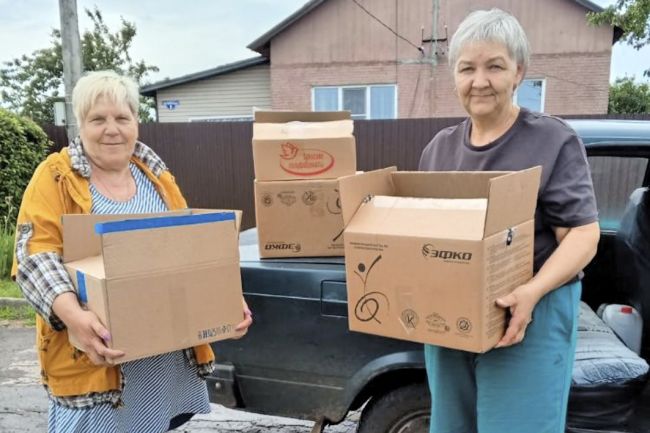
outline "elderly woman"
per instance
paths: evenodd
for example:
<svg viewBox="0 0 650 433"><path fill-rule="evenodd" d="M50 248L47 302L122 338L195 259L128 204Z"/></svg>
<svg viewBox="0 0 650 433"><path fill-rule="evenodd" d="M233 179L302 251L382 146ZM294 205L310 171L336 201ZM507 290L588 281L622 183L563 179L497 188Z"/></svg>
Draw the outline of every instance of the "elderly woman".
<svg viewBox="0 0 650 433"><path fill-rule="evenodd" d="M581 289L580 272L595 255L599 236L594 192L583 145L572 129L562 120L548 115L532 112L513 104L513 94L524 77L529 60L529 46L526 35L516 19L502 10L474 11L461 24L450 42L449 59L459 100L469 115L461 124L440 131L422 152L420 170L519 170L539 165L543 167L535 219L534 277L497 302L500 307L507 309L511 317L504 336L494 349L482 355L425 345L426 366L432 398L431 433L559 433L564 431L576 339L576 325Z"/></svg>
<svg viewBox="0 0 650 433"><path fill-rule="evenodd" d="M49 396L49 433L76 432L163 432L180 426L194 414L210 412L207 390L203 377L212 370L213 354L209 346L205 345L113 366L111 362L124 354L105 346L111 336L95 315L81 306L62 263L61 215L70 213L107 214L158 212L186 207L186 202L162 160L147 146L138 141L138 120L139 92L135 82L110 71L91 72L79 80L73 92L72 100L75 116L80 126L80 135L60 152L50 155L36 170L25 192L19 215L14 275L24 294L37 311L37 344L43 381ZM237 327L244 331L252 322L251 315L244 301L244 319ZM69 344L69 335L81 343L82 353Z"/></svg>

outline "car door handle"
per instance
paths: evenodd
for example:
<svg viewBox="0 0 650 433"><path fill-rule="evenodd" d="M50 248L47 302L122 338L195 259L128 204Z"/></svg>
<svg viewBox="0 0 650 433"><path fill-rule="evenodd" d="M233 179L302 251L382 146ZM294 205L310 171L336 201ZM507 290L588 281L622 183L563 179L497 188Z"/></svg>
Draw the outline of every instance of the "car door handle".
<svg viewBox="0 0 650 433"><path fill-rule="evenodd" d="M321 286L321 315L325 316L348 317L347 302L347 292L346 283L341 281L322 281Z"/></svg>

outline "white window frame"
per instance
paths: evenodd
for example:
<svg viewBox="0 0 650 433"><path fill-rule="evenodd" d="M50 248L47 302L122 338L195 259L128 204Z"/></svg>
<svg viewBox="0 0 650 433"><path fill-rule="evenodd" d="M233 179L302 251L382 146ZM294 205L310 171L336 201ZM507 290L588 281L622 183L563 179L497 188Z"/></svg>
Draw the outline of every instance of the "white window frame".
<svg viewBox="0 0 650 433"><path fill-rule="evenodd" d="M540 81L542 82L541 91L541 102L540 109L539 111L543 113L545 110L546 90L546 86L547 82L546 78L526 78L521 82L526 81ZM516 105L518 102L518 88L513 95L513 101Z"/></svg>
<svg viewBox="0 0 650 433"><path fill-rule="evenodd" d="M398 84L384 83L380 84L362 84L352 85L330 86L324 85L312 86L311 91L311 110L315 112L315 90L318 88L332 88L337 89L337 99L338 105L337 110L343 110L343 89L348 88L365 88L365 116L363 120L372 120L370 109L371 87L392 87L395 89L394 96L393 119L398 119Z"/></svg>

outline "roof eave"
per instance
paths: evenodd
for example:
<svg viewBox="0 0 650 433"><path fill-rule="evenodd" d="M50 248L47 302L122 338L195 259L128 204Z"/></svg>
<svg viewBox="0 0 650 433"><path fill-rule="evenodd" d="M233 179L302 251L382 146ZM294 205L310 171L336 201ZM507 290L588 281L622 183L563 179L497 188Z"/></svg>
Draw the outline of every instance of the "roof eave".
<svg viewBox="0 0 650 433"><path fill-rule="evenodd" d="M268 55L268 50L271 39L319 6L327 0L310 0L299 9L288 17L249 44L247 47L252 50L258 52L263 55Z"/></svg>
<svg viewBox="0 0 650 433"><path fill-rule="evenodd" d="M156 92L163 89L184 84L190 82L213 77L259 65L269 63L268 57L259 56L224 65L214 68L182 76L177 78L164 80L144 86L140 90L140 94L144 96L155 96Z"/></svg>

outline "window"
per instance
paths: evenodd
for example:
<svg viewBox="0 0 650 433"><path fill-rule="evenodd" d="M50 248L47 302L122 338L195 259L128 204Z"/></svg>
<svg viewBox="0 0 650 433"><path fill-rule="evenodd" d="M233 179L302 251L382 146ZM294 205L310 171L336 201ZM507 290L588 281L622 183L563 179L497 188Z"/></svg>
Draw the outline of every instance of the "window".
<svg viewBox="0 0 650 433"><path fill-rule="evenodd" d="M345 110L350 111L353 119L393 119L397 117L397 90L396 85L369 85L367 86L314 87L312 95L312 107L313 111L332 111Z"/></svg>
<svg viewBox="0 0 650 433"><path fill-rule="evenodd" d="M596 199L599 210L599 222L603 230L617 230L631 194L636 189L642 186L648 162L646 158L600 156L590 156L588 160L590 166Z"/></svg>
<svg viewBox="0 0 650 433"><path fill-rule="evenodd" d="M545 80L541 79L528 79L523 81L517 89L514 96L514 102L520 106L536 112L544 112L545 86Z"/></svg>

